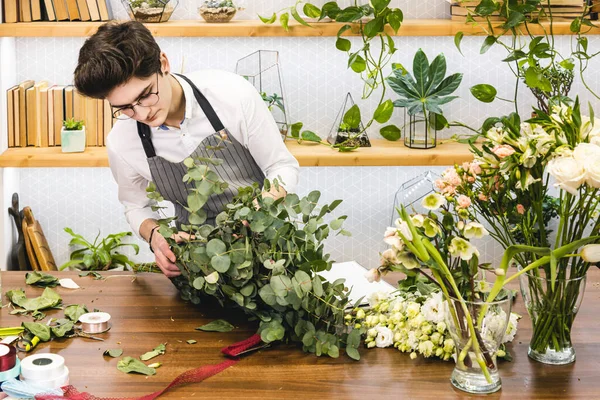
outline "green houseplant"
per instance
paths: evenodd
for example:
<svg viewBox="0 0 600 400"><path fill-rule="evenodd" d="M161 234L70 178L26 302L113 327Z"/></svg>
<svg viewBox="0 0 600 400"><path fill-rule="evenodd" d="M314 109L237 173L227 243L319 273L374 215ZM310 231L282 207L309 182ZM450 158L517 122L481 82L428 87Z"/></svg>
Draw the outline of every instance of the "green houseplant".
<svg viewBox="0 0 600 400"><path fill-rule="evenodd" d="M72 238L69 245L79 247L71 253L70 260L63 264L60 268L60 270L71 267L75 267L82 270L88 270L92 271L105 270L119 268L135 269L135 263L129 259L126 255L118 253L116 250L124 247L132 247L137 255L139 251L139 245L128 243L123 243L122 240L127 237L132 236L131 232L123 232L109 235L99 241L100 232L96 237L93 242L88 241L81 235L74 233L70 227L63 228Z"/></svg>
<svg viewBox="0 0 600 400"><path fill-rule="evenodd" d="M205 0L198 9L199 14L207 23L223 23L228 22L235 16L237 9L232 0Z"/></svg>
<svg viewBox="0 0 600 400"><path fill-rule="evenodd" d="M419 48L413 60L413 72L412 76L401 64L394 65L393 76L388 79L390 87L397 93L400 98L394 101L394 106L403 108L408 115L409 135L405 135L405 144L409 147L425 148L436 147L436 132L448 125L443 113L441 106L459 97L451 95L461 83L462 73L455 73L446 77L446 63L444 55L440 54L430 63L424 52ZM405 119L405 128L407 123Z"/></svg>
<svg viewBox="0 0 600 400"><path fill-rule="evenodd" d="M121 0L122 3L131 19L144 23L159 23L168 21L178 4L178 0Z"/></svg>
<svg viewBox="0 0 600 400"><path fill-rule="evenodd" d="M70 119L63 121L63 126L61 130L61 146L62 152L68 153L69 152L84 152L86 145L86 133L85 126L83 121L70 118Z"/></svg>

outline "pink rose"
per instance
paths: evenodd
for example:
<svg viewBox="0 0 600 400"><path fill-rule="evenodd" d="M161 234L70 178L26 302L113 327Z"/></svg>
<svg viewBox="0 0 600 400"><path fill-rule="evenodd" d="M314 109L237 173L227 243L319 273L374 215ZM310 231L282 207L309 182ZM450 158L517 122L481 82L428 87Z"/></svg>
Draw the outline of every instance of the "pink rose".
<svg viewBox="0 0 600 400"><path fill-rule="evenodd" d="M463 208L467 208L472 204L470 198L464 195L460 195L457 199L457 201L460 207Z"/></svg>
<svg viewBox="0 0 600 400"><path fill-rule="evenodd" d="M449 184L453 186L459 186L462 182L460 177L454 168L449 168L444 172L443 179Z"/></svg>
<svg viewBox="0 0 600 400"><path fill-rule="evenodd" d="M445 186L445 182L441 179L439 179L435 181L435 185L437 189L442 190L443 190Z"/></svg>
<svg viewBox="0 0 600 400"><path fill-rule="evenodd" d="M477 175L481 174L482 170L479 164L475 162L474 162L470 164L469 172L473 175Z"/></svg>
<svg viewBox="0 0 600 400"><path fill-rule="evenodd" d="M488 201L488 197L482 193L479 193L478 195L478 199L482 201Z"/></svg>
<svg viewBox="0 0 600 400"><path fill-rule="evenodd" d="M496 145L492 150L493 153L501 159L505 158L511 155L515 152L514 148L508 145Z"/></svg>
<svg viewBox="0 0 600 400"><path fill-rule="evenodd" d="M521 215L523 215L525 212L525 207L521 204L517 204L516 208L518 213Z"/></svg>

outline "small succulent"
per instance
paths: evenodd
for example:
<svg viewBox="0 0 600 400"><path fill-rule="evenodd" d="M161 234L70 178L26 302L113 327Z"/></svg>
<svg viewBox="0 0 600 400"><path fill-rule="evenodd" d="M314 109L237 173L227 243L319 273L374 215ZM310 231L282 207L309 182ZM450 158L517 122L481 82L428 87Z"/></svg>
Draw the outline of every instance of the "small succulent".
<svg viewBox="0 0 600 400"><path fill-rule="evenodd" d="M63 125L65 129L66 130L70 130L75 131L82 130L84 123L83 121L77 120L75 118L71 118L64 121L63 120Z"/></svg>
<svg viewBox="0 0 600 400"><path fill-rule="evenodd" d="M203 5L207 8L216 8L229 7L233 8L235 7L232 1L233 0L206 0Z"/></svg>

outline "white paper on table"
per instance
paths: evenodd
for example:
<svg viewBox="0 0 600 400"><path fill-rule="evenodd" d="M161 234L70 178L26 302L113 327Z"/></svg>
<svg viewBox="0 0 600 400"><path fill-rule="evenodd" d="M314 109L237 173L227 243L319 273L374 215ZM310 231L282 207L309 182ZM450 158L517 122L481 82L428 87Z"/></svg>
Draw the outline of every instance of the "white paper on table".
<svg viewBox="0 0 600 400"><path fill-rule="evenodd" d="M71 279L69 278L62 278L64 279L60 279L59 282L60 286L70 289L78 289L81 287Z"/></svg>
<svg viewBox="0 0 600 400"><path fill-rule="evenodd" d="M331 283L340 278L346 279L345 284L351 290L349 298L351 306L362 297L364 297L361 304L366 304L367 297L372 293L381 291L390 293L398 289L390 284L382 280L378 282L370 283L365 276L367 269L355 261L333 263L331 270L317 273Z"/></svg>

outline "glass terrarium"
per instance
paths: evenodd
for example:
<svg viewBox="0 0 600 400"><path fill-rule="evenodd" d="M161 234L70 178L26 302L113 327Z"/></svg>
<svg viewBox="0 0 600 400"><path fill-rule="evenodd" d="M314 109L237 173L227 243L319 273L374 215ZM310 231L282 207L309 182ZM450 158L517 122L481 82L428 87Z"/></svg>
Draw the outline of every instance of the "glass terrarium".
<svg viewBox="0 0 600 400"><path fill-rule="evenodd" d="M417 113L413 115L409 114L406 108L404 109L405 131L405 138L404 143L407 147L419 149L428 149L436 147L437 143L437 131L442 129L446 126L446 121L443 115L427 111Z"/></svg>
<svg viewBox="0 0 600 400"><path fill-rule="evenodd" d="M349 147L372 147L360 118L360 111L356 108L352 109L355 103L350 93L347 93L342 107L337 115L327 138L328 142L333 145L342 145Z"/></svg>
<svg viewBox="0 0 600 400"><path fill-rule="evenodd" d="M198 9L199 14L207 23L222 23L229 22L235 15L237 11L237 8L231 0L208 0L202 1Z"/></svg>
<svg viewBox="0 0 600 400"><path fill-rule="evenodd" d="M131 19L144 23L159 23L168 21L178 4L178 0L121 0Z"/></svg>
<svg viewBox="0 0 600 400"><path fill-rule="evenodd" d="M394 226L394 222L398 217L397 207L399 209L403 204L409 213L414 213L427 214L428 210L424 208L421 204L422 199L431 193L435 191L435 181L442 177L430 170L429 170L402 184L395 195L394 202L392 209L391 220L391 226Z"/></svg>
<svg viewBox="0 0 600 400"><path fill-rule="evenodd" d="M235 72L245 78L258 90L273 116L284 139L287 137L288 127L288 121L280 61L278 51L264 50L259 50L237 61Z"/></svg>

